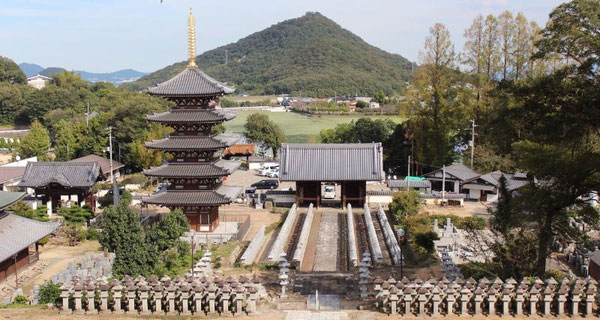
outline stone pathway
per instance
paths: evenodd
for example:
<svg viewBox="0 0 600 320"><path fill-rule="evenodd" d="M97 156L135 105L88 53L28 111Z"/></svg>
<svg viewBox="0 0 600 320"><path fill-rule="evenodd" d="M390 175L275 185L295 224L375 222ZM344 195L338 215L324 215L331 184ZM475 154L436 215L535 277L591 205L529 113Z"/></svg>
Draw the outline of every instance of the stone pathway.
<svg viewBox="0 0 600 320"><path fill-rule="evenodd" d="M338 247L338 213L322 213L321 217L314 264L313 271L336 271L337 267Z"/></svg>
<svg viewBox="0 0 600 320"><path fill-rule="evenodd" d="M286 320L342 320L349 319L346 312L334 311L328 311L330 312L322 311L317 312L309 311L285 311L286 316L285 317Z"/></svg>

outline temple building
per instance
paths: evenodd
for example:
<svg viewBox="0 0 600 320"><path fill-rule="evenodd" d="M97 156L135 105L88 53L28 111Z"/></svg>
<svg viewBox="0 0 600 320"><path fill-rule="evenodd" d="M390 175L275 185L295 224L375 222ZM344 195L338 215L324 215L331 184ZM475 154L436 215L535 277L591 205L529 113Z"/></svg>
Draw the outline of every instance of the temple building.
<svg viewBox="0 0 600 320"><path fill-rule="evenodd" d="M169 112L150 115L145 118L149 121L171 127L173 131L168 137L146 143L146 148L164 151L169 155L167 164L144 171L147 176L156 177L167 183L167 191L157 193L144 200L145 203L164 206L171 209L181 208L189 221L192 229L198 231L212 231L219 225L219 206L231 203L242 192L242 187L228 186L223 184L225 178L239 167L240 162L222 159L223 151L237 142L240 136L215 134L213 128L236 115L221 112L215 108L221 96L232 93L234 89L210 77L197 67L195 61L195 21L190 10L188 35L189 61L185 70L169 80L148 89L149 94L167 99L176 104Z"/></svg>

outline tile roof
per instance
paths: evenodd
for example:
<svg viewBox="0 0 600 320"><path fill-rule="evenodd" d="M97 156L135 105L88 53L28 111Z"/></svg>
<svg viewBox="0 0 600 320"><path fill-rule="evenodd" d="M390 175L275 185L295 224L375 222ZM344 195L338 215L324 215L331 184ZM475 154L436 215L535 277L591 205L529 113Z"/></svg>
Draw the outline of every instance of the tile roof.
<svg viewBox="0 0 600 320"><path fill-rule="evenodd" d="M379 181L384 179L382 160L382 147L380 143L357 143L355 144L283 144L281 148L280 170L280 181Z"/></svg>
<svg viewBox="0 0 600 320"><path fill-rule="evenodd" d="M240 161L220 160L214 163L172 163L160 166L152 169L144 170L144 174L148 176L163 177L215 177L224 176L230 174L240 166Z"/></svg>
<svg viewBox="0 0 600 320"><path fill-rule="evenodd" d="M153 87L149 87L148 91L150 94L169 97L170 96L209 96L227 94L233 93L235 89L216 80L206 74L198 68L187 68L177 75L170 79Z"/></svg>
<svg viewBox="0 0 600 320"><path fill-rule="evenodd" d="M8 213L0 213L0 262L10 258L15 254L53 232L60 226L60 222L41 222Z"/></svg>
<svg viewBox="0 0 600 320"><path fill-rule="evenodd" d="M0 167L0 184L2 184L8 182L12 180L19 179L23 176L25 169L25 167Z"/></svg>
<svg viewBox="0 0 600 320"><path fill-rule="evenodd" d="M476 184L477 180L480 179L495 187L499 187L501 177L504 176L506 180L506 185L508 190L511 191L515 190L524 186L529 182L526 175L521 173L510 174L504 173L498 170L470 179L465 182L470 182L469 186L464 185L466 189L474 188L473 184Z"/></svg>
<svg viewBox="0 0 600 320"><path fill-rule="evenodd" d="M189 123L212 122L220 122L233 119L236 115L231 113L219 112L212 110L198 110L178 109L167 112L159 113L146 116L146 119L151 122L168 123Z"/></svg>
<svg viewBox="0 0 600 320"><path fill-rule="evenodd" d="M91 187L96 181L100 172L100 167L98 162L31 162L27 164L24 175L19 184L22 187L40 187L45 186L51 183L57 183L66 187Z"/></svg>
<svg viewBox="0 0 600 320"><path fill-rule="evenodd" d="M228 147L233 144L218 135L213 137L201 136L175 136L149 142L145 142L145 146L150 149L169 150L214 150Z"/></svg>
<svg viewBox="0 0 600 320"><path fill-rule="evenodd" d="M465 181L480 176L480 174L462 164L456 163L445 167L446 174L455 177L459 180ZM433 177L435 173L442 171L444 169L439 169L426 174L424 175L427 177ZM448 176L445 177L448 178Z"/></svg>
<svg viewBox="0 0 600 320"><path fill-rule="evenodd" d="M102 172L102 174L106 175L110 174L110 159L93 154L89 155L74 159L69 162L97 162L100 166L100 168ZM125 165L117 161L114 160L112 161L113 165L113 170L117 170L123 167ZM113 156L114 158L114 153Z"/></svg>
<svg viewBox="0 0 600 320"><path fill-rule="evenodd" d="M408 186L407 185L412 188L431 188L431 182L427 180L413 180L409 181L405 180L388 180L387 184L389 188L405 188Z"/></svg>
<svg viewBox="0 0 600 320"><path fill-rule="evenodd" d="M0 191L0 211L1 211L10 206L16 202L20 200L25 196L25 192L16 192Z"/></svg>
<svg viewBox="0 0 600 320"><path fill-rule="evenodd" d="M222 186L216 190L188 191L168 191L155 194L142 200L146 203L169 206L187 205L194 206L194 205L201 206L228 204L237 198L242 191L242 187L236 186Z"/></svg>

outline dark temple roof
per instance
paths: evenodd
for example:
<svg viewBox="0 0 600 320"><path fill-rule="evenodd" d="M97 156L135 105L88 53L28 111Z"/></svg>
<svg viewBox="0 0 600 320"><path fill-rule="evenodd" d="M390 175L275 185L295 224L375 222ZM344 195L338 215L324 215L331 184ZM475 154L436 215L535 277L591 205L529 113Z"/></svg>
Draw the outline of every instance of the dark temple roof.
<svg viewBox="0 0 600 320"><path fill-rule="evenodd" d="M172 178L189 177L191 178L196 177L217 177L229 175L239 167L240 163L239 161L220 160L213 164L209 163L201 164L203 163L173 163L146 170L144 170L144 174L148 176Z"/></svg>
<svg viewBox="0 0 600 320"><path fill-rule="evenodd" d="M382 147L380 143L359 143L357 144L283 144L281 149L280 170L280 181L379 181L384 179L382 160Z"/></svg>
<svg viewBox="0 0 600 320"><path fill-rule="evenodd" d="M155 95L169 97L209 96L213 96L233 93L235 89L224 84L214 79L206 74L198 68L186 68L186 69L174 77L153 87L148 88L148 93Z"/></svg>
<svg viewBox="0 0 600 320"><path fill-rule="evenodd" d="M97 162L99 165L103 175L109 175L110 173L110 163L111 165L110 159L96 155L92 154L90 155L85 156L71 160L69 161L72 162ZM113 170L117 170L123 167L125 165L117 161L113 160L112 162L113 166Z"/></svg>
<svg viewBox="0 0 600 320"><path fill-rule="evenodd" d="M26 248L30 245L38 241L42 238L52 233L60 226L60 222L40 222L12 214L6 213L0 213L0 262L4 261L10 258L15 254Z"/></svg>
<svg viewBox="0 0 600 320"><path fill-rule="evenodd" d="M235 142L227 136L217 135L212 137L200 136L180 136L182 137L174 136L145 143L145 146L150 149L168 150L166 151L175 150L214 150L228 147L234 144Z"/></svg>
<svg viewBox="0 0 600 320"><path fill-rule="evenodd" d="M462 164L455 163L449 166L446 166L445 170L446 174L446 179L453 179L464 181L472 179L480 176L480 174ZM438 169L428 173L423 176L427 177L435 177L439 173L440 177L443 169Z"/></svg>
<svg viewBox="0 0 600 320"><path fill-rule="evenodd" d="M208 122L210 123L226 121L235 118L235 114L231 113L219 112L211 110L193 110L177 109L169 112L157 113L146 116L146 119L151 122L168 123L191 123Z"/></svg>
<svg viewBox="0 0 600 320"><path fill-rule="evenodd" d="M242 191L242 187L236 186L227 186L223 185L216 190L196 191L168 191L155 194L147 198L143 199L144 203L168 206L206 206L228 204L237 198Z"/></svg>
<svg viewBox="0 0 600 320"><path fill-rule="evenodd" d="M24 175L19 184L22 187L30 187L34 188L47 186L48 184L55 183L59 184L65 187L82 187L86 188L94 185L100 173L100 165L96 162L29 162L26 167Z"/></svg>

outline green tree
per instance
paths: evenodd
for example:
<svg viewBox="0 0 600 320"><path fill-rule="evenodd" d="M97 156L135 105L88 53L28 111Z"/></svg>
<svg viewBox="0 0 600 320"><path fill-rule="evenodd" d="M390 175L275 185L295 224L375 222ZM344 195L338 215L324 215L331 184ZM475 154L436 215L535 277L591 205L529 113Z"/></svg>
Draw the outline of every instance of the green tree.
<svg viewBox="0 0 600 320"><path fill-rule="evenodd" d="M382 106L384 105L386 97L385 98L385 93L381 90L380 90L376 92L372 100L378 103Z"/></svg>
<svg viewBox="0 0 600 320"><path fill-rule="evenodd" d="M149 246L155 246L159 253L171 248L175 247L181 236L190 229L188 221L186 217L180 209L176 209L167 214L158 222L153 225L150 229L146 231L146 240Z"/></svg>
<svg viewBox="0 0 600 320"><path fill-rule="evenodd" d="M25 100L26 96L30 90L26 85L15 85L8 82L0 82L0 123L10 124L14 123L25 104Z"/></svg>
<svg viewBox="0 0 600 320"><path fill-rule="evenodd" d="M365 109L370 107L369 103L368 103L364 101L360 100L356 102L356 107L361 109Z"/></svg>
<svg viewBox="0 0 600 320"><path fill-rule="evenodd" d="M36 156L42 160L47 159L47 154L50 148L50 138L48 132L42 125L39 121L34 121L32 124L28 133L22 140L18 147L18 153L21 158L25 158L32 157Z"/></svg>
<svg viewBox="0 0 600 320"><path fill-rule="evenodd" d="M421 200L418 192L412 190L409 192L404 191L395 193L393 200L389 205L390 209L390 213L392 213L398 221L403 221L407 217L416 215L419 213L421 206Z"/></svg>
<svg viewBox="0 0 600 320"><path fill-rule="evenodd" d="M61 120L56 124L55 135L55 153L57 161L68 161L74 158L77 153L78 147L79 149L78 140L79 140L72 124L65 120Z"/></svg>
<svg viewBox="0 0 600 320"><path fill-rule="evenodd" d="M265 146L272 149L274 158L276 158L278 150L282 143L286 142L287 138L279 125L270 120L267 115L259 113L253 113L248 117L244 127L244 133L246 137L254 141L261 143Z"/></svg>
<svg viewBox="0 0 600 320"><path fill-rule="evenodd" d="M26 84L27 78L25 74L15 62L10 59L6 58L7 57L0 56L0 82L6 81L11 84Z"/></svg>
<svg viewBox="0 0 600 320"><path fill-rule="evenodd" d="M141 224L141 219L139 213L131 208L126 202L122 202L116 207L110 206L105 209L100 219L100 223L103 229L102 236L100 240L101 245L109 251L115 253L115 260L113 264L113 272L118 278L127 275L133 276L140 275L148 275L152 266L154 257L149 257L144 231Z"/></svg>
<svg viewBox="0 0 600 320"><path fill-rule="evenodd" d="M469 107L472 94L463 77L456 69L456 61L453 45L450 39L450 33L444 25L438 23L430 29L430 34L425 43L425 50L421 55L422 64L417 70L407 91L406 100L407 107L418 110L418 116L408 121L407 125L415 140L416 160L427 165L439 167L452 162L456 156L455 147L461 141L465 139L465 133L461 129L467 127L466 117L466 111Z"/></svg>

